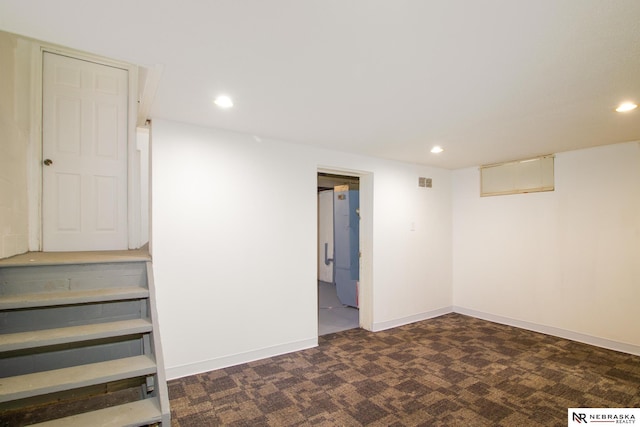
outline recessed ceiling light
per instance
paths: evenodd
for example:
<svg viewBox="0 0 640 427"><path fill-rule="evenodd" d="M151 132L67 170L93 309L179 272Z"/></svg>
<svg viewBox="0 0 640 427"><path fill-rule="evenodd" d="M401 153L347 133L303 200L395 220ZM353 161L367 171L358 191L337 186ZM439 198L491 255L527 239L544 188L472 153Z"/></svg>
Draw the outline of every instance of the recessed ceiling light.
<svg viewBox="0 0 640 427"><path fill-rule="evenodd" d="M223 95L219 95L219 96L215 98L214 103L219 107L225 109L231 108L234 105L232 100L229 96Z"/></svg>
<svg viewBox="0 0 640 427"><path fill-rule="evenodd" d="M445 150L441 147L439 146L435 146L429 151L432 153L437 154L442 152Z"/></svg>
<svg viewBox="0 0 640 427"><path fill-rule="evenodd" d="M616 108L617 113L618 112L627 112L633 110L637 108L637 104L630 102L626 102L621 104Z"/></svg>

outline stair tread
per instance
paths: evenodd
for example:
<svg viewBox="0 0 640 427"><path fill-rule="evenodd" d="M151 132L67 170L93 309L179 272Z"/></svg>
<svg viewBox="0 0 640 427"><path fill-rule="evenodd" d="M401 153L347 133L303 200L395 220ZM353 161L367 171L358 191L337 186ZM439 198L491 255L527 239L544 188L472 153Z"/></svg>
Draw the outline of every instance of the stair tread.
<svg viewBox="0 0 640 427"><path fill-rule="evenodd" d="M148 332L152 331L152 323L147 319L132 319L118 321L41 330L0 335L0 352L40 347L65 343L85 341L96 339Z"/></svg>
<svg viewBox="0 0 640 427"><path fill-rule="evenodd" d="M154 359L146 355L137 356L78 366L4 378L0 378L0 402L5 402L45 394L130 378L152 374L156 372L156 365Z"/></svg>
<svg viewBox="0 0 640 427"><path fill-rule="evenodd" d="M162 421L162 415L157 398L151 398L125 404L67 417L36 424L32 426L45 427L79 427L92 426L113 427L124 427L144 425Z"/></svg>
<svg viewBox="0 0 640 427"><path fill-rule="evenodd" d="M0 296L0 310L18 309L62 305L76 304L116 300L121 300L143 298L147 298L149 294L148 289L141 287L120 287L118 288L108 288L66 291L45 293L30 293Z"/></svg>

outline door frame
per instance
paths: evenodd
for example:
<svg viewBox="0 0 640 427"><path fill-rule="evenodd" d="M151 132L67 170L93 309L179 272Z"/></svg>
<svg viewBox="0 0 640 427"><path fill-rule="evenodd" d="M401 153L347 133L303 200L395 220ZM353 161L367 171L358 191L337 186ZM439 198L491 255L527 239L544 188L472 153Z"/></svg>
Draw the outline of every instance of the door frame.
<svg viewBox="0 0 640 427"><path fill-rule="evenodd" d="M126 70L128 74L127 150L127 241L129 249L139 248L143 243L141 239L140 172L140 166L136 159L136 128L139 98L138 93L138 67L132 64L39 41L33 41L31 57L31 71L32 81L30 130L32 130L30 137L29 161L30 165L27 185L29 209L28 219L29 229L29 251L42 251L43 244L42 221L42 182L43 140L42 135L43 57L45 52L66 56L77 59Z"/></svg>
<svg viewBox="0 0 640 427"><path fill-rule="evenodd" d="M374 307L373 270L373 181L374 177L372 172L363 171L332 167L319 166L316 173L327 173L339 175L359 177L360 216L359 243L361 255L360 259L359 292L359 325L362 329L373 331ZM315 246L318 247L317 241Z"/></svg>

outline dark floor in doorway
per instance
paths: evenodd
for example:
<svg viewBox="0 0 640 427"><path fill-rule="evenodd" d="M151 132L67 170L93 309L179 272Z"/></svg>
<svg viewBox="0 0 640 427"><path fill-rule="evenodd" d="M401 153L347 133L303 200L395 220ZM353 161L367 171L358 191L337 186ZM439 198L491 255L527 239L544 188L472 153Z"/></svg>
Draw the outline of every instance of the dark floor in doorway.
<svg viewBox="0 0 640 427"><path fill-rule="evenodd" d="M318 333L320 336L355 328L359 328L359 310L352 307L345 306L338 300L335 284L320 281L318 282L319 296L319 329Z"/></svg>

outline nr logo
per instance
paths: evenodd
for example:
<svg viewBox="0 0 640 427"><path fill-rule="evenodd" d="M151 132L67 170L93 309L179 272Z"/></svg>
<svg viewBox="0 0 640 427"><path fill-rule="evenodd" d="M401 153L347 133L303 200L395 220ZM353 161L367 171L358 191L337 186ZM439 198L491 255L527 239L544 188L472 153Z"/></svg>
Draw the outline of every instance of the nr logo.
<svg viewBox="0 0 640 427"><path fill-rule="evenodd" d="M577 413L573 412L572 414L573 420L574 422L581 423L587 423L586 414L584 413Z"/></svg>

